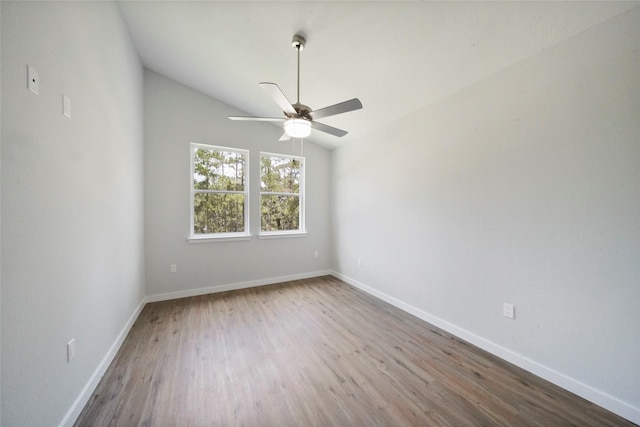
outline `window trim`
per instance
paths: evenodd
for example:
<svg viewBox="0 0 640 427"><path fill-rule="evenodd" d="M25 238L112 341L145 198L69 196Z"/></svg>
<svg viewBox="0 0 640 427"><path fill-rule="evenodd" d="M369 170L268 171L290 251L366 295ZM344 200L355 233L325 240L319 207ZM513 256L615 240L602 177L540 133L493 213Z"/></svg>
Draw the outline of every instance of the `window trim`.
<svg viewBox="0 0 640 427"><path fill-rule="evenodd" d="M300 173L298 187L298 193L263 192L261 186L259 186L259 227L258 238L261 239L297 237L306 237L307 234L305 216L306 197L305 192L306 157L279 153L265 152L259 152L260 160L264 157L276 157L300 161ZM261 211L263 194L268 195L297 195L299 199L299 228L295 230L262 231L262 213ZM261 166L258 171L260 182L262 182ZM261 161L258 163L261 165Z"/></svg>
<svg viewBox="0 0 640 427"><path fill-rule="evenodd" d="M190 227L188 239L189 243L198 243L228 241L248 240L251 238L250 223L250 151L243 149L191 142L190 145L190 173L189 177L190 195ZM213 233L205 234L194 234L194 199L196 193L229 194L244 194L244 200L243 208L244 212L244 231L240 232ZM244 187L242 192L238 191L219 190L195 190L194 185L195 161L194 163L195 152L199 149L238 153L244 155L244 166L243 170L244 178Z"/></svg>
<svg viewBox="0 0 640 427"><path fill-rule="evenodd" d="M258 235L258 239L273 239L284 238L303 237L307 237L307 231L287 230L282 230L280 231L276 231L262 232Z"/></svg>

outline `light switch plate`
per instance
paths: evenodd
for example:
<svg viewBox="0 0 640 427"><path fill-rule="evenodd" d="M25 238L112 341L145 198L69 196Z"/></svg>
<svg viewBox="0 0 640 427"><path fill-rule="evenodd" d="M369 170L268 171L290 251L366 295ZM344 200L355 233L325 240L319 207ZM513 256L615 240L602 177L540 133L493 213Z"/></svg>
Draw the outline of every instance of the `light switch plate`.
<svg viewBox="0 0 640 427"><path fill-rule="evenodd" d="M511 319L515 319L515 308L513 304L505 303L504 302L503 309L503 316Z"/></svg>
<svg viewBox="0 0 640 427"><path fill-rule="evenodd" d="M75 339L71 339L67 344L67 363L71 362L75 357L76 353L75 346Z"/></svg>

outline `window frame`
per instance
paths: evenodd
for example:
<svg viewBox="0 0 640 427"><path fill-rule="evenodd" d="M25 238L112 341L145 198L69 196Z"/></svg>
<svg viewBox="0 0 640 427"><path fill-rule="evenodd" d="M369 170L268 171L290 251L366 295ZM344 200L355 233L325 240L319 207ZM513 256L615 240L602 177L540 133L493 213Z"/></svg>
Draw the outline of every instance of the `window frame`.
<svg viewBox="0 0 640 427"><path fill-rule="evenodd" d="M250 151L243 149L191 142L190 145L190 214L190 228L188 241L192 243L239 240L247 240L251 238L250 227ZM195 189L194 183L195 165L195 154L198 149L202 149L223 152L231 152L238 153L244 156L244 165L243 170L244 186L242 191L224 190L201 190ZM195 207L194 205L195 195L199 193L210 194L242 194L244 197L243 209L244 231L240 232L206 233L208 234L195 234Z"/></svg>
<svg viewBox="0 0 640 427"><path fill-rule="evenodd" d="M259 152L260 159L259 164L259 210L259 228L258 239L295 237L305 237L307 234L306 230L305 213L306 200L305 189L306 157L279 153L267 152ZM261 166L263 157L273 157L285 159L296 160L300 162L300 170L298 186L298 193L263 192L261 184L262 182L262 170ZM299 203L298 208L298 229L294 230L286 230L262 231L262 200L263 194L272 195L298 196Z"/></svg>

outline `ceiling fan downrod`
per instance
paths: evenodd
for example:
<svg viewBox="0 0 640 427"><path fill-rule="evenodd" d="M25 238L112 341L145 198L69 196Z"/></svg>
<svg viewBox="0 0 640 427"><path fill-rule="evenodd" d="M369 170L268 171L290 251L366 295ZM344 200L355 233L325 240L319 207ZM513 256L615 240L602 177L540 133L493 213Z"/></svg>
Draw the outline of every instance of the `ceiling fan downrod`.
<svg viewBox="0 0 640 427"><path fill-rule="evenodd" d="M292 43L293 48L297 50L297 99L296 103L299 104L300 102L300 53L304 48L306 41L304 37L298 34L293 36Z"/></svg>

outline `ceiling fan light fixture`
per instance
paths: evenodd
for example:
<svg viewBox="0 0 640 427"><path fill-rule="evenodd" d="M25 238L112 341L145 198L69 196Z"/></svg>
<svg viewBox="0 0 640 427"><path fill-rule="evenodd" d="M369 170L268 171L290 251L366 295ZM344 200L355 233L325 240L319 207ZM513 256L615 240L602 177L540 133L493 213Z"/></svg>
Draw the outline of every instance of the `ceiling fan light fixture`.
<svg viewBox="0 0 640 427"><path fill-rule="evenodd" d="M301 138L308 137L311 132L311 124L308 120L296 118L290 118L284 122L284 127L285 133L289 136L293 138Z"/></svg>

